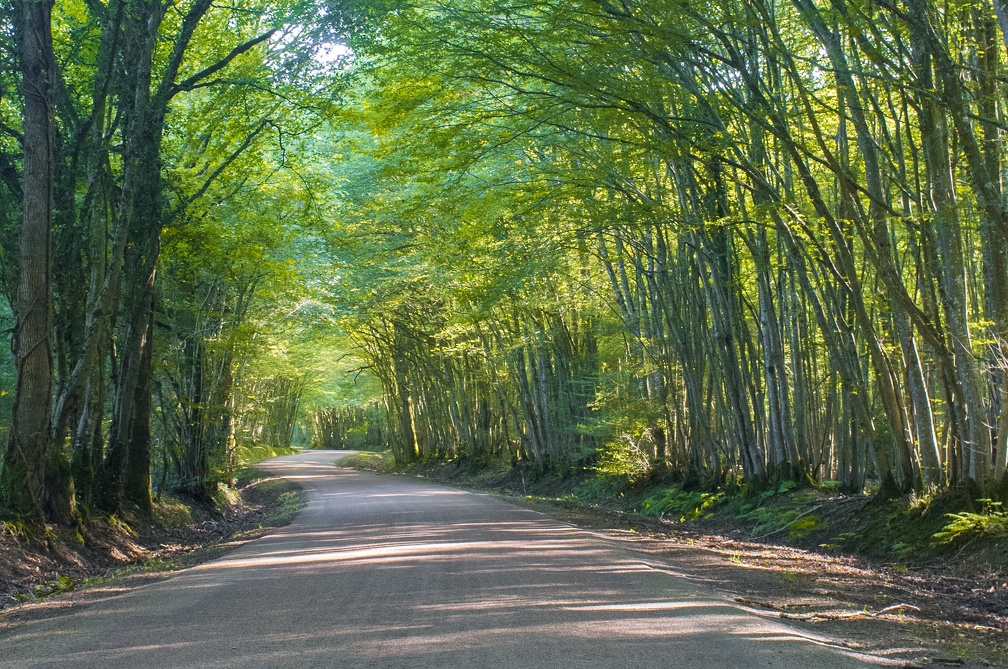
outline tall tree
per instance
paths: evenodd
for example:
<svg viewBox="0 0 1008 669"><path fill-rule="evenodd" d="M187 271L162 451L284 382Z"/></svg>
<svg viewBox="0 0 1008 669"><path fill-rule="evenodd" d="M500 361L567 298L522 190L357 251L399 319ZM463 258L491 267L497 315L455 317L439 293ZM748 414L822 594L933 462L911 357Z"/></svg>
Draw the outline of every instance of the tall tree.
<svg viewBox="0 0 1008 669"><path fill-rule="evenodd" d="M24 102L23 167L23 208L19 240L17 293L14 305L15 322L12 343L17 369L17 381L11 427L4 460L3 481L9 507L15 512L38 518L45 516L58 521L68 521L74 513L73 498L68 465L61 451L53 447L49 423L53 383L51 272L51 243L56 135L54 115L54 92L59 74L53 50L51 23L52 3L47 0L22 0L20 7L19 43Z"/></svg>

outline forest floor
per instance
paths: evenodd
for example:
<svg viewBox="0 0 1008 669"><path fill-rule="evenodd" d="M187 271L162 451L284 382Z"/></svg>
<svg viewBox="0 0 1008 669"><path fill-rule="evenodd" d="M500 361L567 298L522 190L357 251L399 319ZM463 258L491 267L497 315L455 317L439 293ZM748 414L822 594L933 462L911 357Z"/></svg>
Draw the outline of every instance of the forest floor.
<svg viewBox="0 0 1008 669"><path fill-rule="evenodd" d="M922 504L907 500L879 503L869 496L802 490L710 502L711 495L693 494L697 511L650 516L640 512L667 493L655 488L617 491L580 478L535 477L511 467L481 467L425 462L402 469L389 464L390 458L364 452L352 461L359 468L419 477L463 488L498 494L572 524L619 541L679 573L707 584L740 604L846 640L855 647L881 654L901 648L926 648L930 662L915 666L1008 666L1008 540L970 538L944 546L932 536L948 522L941 503Z"/></svg>
<svg viewBox="0 0 1008 669"><path fill-rule="evenodd" d="M224 490L215 506L164 497L155 501L153 519L135 515L103 516L70 528L48 526L43 530L28 531L11 523L0 523L0 629L26 619L49 616L61 610L161 578L172 572L212 559L234 546L255 539L274 527L289 523L300 507L300 491L296 484L253 468L241 472L235 487Z"/></svg>

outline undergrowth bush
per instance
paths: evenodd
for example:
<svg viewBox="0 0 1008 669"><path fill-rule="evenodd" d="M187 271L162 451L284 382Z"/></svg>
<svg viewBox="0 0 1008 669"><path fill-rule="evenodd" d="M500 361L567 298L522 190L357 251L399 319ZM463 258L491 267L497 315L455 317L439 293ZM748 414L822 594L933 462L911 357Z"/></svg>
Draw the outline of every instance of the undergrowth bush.
<svg viewBox="0 0 1008 669"><path fill-rule="evenodd" d="M191 511L188 506L173 498L166 496L162 496L154 500L153 507L153 519L160 525L164 527L176 528L188 526L193 522Z"/></svg>
<svg viewBox="0 0 1008 669"><path fill-rule="evenodd" d="M641 445L640 440L629 434L624 433L619 435L616 439L605 444L599 452L596 470L603 477L624 477L628 483L632 484L647 478L651 472L652 466L650 455Z"/></svg>
<svg viewBox="0 0 1008 669"><path fill-rule="evenodd" d="M576 484L569 495L562 498L567 501L591 504L608 504L619 499L626 490L629 482L622 476L610 476L596 475L585 479Z"/></svg>
<svg viewBox="0 0 1008 669"><path fill-rule="evenodd" d="M389 473L395 470L396 464L391 450L381 452L363 451L343 458L339 462L340 465L349 468L380 473Z"/></svg>
<svg viewBox="0 0 1008 669"><path fill-rule="evenodd" d="M644 515L659 517L667 515L677 516L680 522L692 521L712 515L714 508L726 499L726 495L723 491L709 492L702 492L686 491L674 486L660 489L653 495L647 498L641 503L640 512Z"/></svg>
<svg viewBox="0 0 1008 669"><path fill-rule="evenodd" d="M809 534L824 528L821 517L807 510L808 505L814 502L820 492L816 490L797 490L798 486L796 482L788 480L760 493L753 501L740 505L739 518L756 523L751 534L758 538L780 534L786 531L789 538L795 541L802 539ZM786 503L768 504L775 498L786 495ZM831 486L822 486L828 490Z"/></svg>
<svg viewBox="0 0 1008 669"><path fill-rule="evenodd" d="M950 513L945 516L951 521L945 525L942 530L934 534L933 538L942 544L953 544L985 537L995 538L1008 537L1008 514L1004 511L1002 503L986 499L979 499L981 509L979 513L971 512Z"/></svg>
<svg viewBox="0 0 1008 669"><path fill-rule="evenodd" d="M243 443L235 446L232 455L234 466L239 469L249 466L258 462L276 457L295 454L301 452L301 449L289 446L285 447L278 447L263 443Z"/></svg>

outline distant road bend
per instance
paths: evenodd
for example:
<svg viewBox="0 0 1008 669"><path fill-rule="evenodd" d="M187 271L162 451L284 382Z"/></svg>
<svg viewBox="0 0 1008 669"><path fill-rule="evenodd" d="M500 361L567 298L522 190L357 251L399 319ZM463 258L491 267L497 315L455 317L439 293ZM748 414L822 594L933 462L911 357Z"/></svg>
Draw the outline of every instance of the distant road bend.
<svg viewBox="0 0 1008 669"><path fill-rule="evenodd" d="M786 669L867 667L885 664L886 660L857 654L827 640L750 613L610 541L495 498L398 478L375 476L334 467L342 452L312 451L267 462L264 467L303 484L307 505L294 523L214 561L55 618L24 624L0 636L0 668L52 667L90 668L239 667L497 668L770 667Z"/></svg>

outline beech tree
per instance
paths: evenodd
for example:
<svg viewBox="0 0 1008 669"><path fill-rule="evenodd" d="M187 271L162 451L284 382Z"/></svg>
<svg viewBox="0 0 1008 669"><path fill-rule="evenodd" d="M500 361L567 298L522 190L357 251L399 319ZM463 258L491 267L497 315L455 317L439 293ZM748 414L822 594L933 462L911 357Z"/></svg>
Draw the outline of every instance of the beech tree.
<svg viewBox="0 0 1008 669"><path fill-rule="evenodd" d="M438 296L406 311L423 313L416 325L388 316L381 297L357 328L385 388L392 426L402 423L405 443L419 442L407 431L425 423L417 393L461 395L456 374L434 373L459 361L454 341L484 341L481 367L498 382L490 420L509 424L510 452L547 464L553 447L577 461L586 443L591 458L625 450L689 480L718 481L833 480L854 491L874 478L885 495L955 484L994 495L1005 482L1004 295L1002 83L1005 42L994 6L754 0L717 7L694 3L476 2L399 7L359 49L371 60L364 121L379 141L370 151L379 164L381 207L358 209L392 253L374 261L406 275L385 277L400 290ZM549 317L565 323L567 348L599 361L577 369L572 379L593 389L582 412L552 404L551 377L574 368L550 352ZM523 234L536 242L504 284L472 286L458 263L507 274L517 259L500 248ZM568 414L579 438L567 442L529 418L530 407L549 419ZM570 286L563 294L546 319L528 309L556 291L559 269ZM449 452L464 455L480 451L459 435ZM423 447L395 451L407 459Z"/></svg>
<svg viewBox="0 0 1008 669"><path fill-rule="evenodd" d="M22 215L17 255L18 267L12 345L17 371L14 405L3 470L3 486L9 507L16 512L39 518L46 516L65 521L73 514L73 501L64 454L54 447L48 421L53 381L51 289L51 238L56 150L54 103L58 73L51 35L51 2L26 1L18 3L17 30L24 102L22 144L23 148Z"/></svg>
<svg viewBox="0 0 1008 669"><path fill-rule="evenodd" d="M19 397L4 473L11 509L63 522L74 516L74 497L86 508L117 509L126 504L146 513L150 511L154 349L159 260L164 227L183 223L207 197L237 197L240 186L227 195L211 190L246 152L263 156L261 146L276 146L280 152L332 108L341 78L339 61L320 62L316 54L342 33L346 16L337 5L322 9L303 3L217 7L200 0L180 5L123 0L105 3L73 3L56 8L54 41L46 49L36 3L19 4L11 22L21 32L20 16L30 8L32 32L41 36L28 51L9 31L4 53L19 55L24 105L6 104L2 111L6 138L18 145L5 155L7 193L24 192L22 270L34 274L17 282L6 272L7 292L29 291L14 301L18 313L32 305L27 321L18 315ZM261 161L242 164L244 170L284 170L286 166ZM39 264L51 234L54 258L51 287L49 264ZM19 256L6 242L5 261Z"/></svg>

